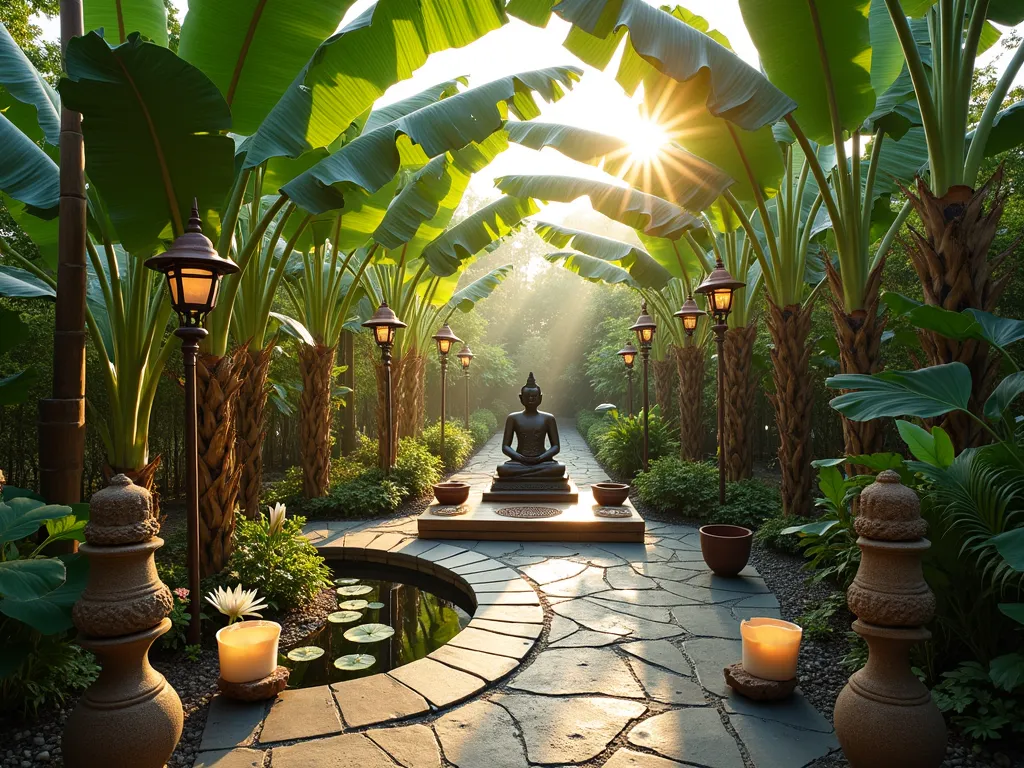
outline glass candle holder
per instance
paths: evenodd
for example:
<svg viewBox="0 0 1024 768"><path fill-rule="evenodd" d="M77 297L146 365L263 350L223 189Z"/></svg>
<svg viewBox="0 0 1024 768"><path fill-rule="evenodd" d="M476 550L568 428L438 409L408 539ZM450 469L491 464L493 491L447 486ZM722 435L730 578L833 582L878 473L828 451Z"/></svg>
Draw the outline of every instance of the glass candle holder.
<svg viewBox="0 0 1024 768"><path fill-rule="evenodd" d="M226 681L232 683L245 683L263 679L271 674L277 666L279 640L282 627L276 622L259 620L237 622L220 629L216 634L218 645L220 676Z"/></svg>
<svg viewBox="0 0 1024 768"><path fill-rule="evenodd" d="M796 678L798 653L802 635L802 628L790 622L771 618L753 618L741 622L742 652L742 667L749 674L762 679L783 682Z"/></svg>

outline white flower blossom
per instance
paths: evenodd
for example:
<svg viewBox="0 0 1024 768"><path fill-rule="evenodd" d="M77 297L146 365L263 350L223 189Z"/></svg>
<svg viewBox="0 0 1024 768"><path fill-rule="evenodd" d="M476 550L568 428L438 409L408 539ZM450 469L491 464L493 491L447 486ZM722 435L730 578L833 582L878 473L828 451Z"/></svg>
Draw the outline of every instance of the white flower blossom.
<svg viewBox="0 0 1024 768"><path fill-rule="evenodd" d="M283 530L286 515L286 505L279 502L269 509L269 535L275 535L279 533Z"/></svg>
<svg viewBox="0 0 1024 768"><path fill-rule="evenodd" d="M229 624L241 619L246 616L262 616L259 612L267 607L262 598L257 598L257 589L243 591L241 583L233 589L218 587L206 596L206 600L220 612L229 617Z"/></svg>

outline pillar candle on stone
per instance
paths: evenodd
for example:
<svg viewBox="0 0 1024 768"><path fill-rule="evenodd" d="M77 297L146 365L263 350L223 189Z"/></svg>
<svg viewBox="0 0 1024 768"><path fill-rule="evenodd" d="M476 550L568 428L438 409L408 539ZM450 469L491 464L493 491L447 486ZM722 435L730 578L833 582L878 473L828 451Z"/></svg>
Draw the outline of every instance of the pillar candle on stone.
<svg viewBox="0 0 1024 768"><path fill-rule="evenodd" d="M796 677L798 653L803 630L796 624L772 618L752 618L741 622L742 650L742 666L746 673L763 679L782 682L792 680Z"/></svg>
<svg viewBox="0 0 1024 768"><path fill-rule="evenodd" d="M216 634L219 655L220 675L223 680L230 683L245 683L260 680L269 676L277 668L278 649L281 627L277 622L258 620L250 620L232 624L221 629Z"/></svg>

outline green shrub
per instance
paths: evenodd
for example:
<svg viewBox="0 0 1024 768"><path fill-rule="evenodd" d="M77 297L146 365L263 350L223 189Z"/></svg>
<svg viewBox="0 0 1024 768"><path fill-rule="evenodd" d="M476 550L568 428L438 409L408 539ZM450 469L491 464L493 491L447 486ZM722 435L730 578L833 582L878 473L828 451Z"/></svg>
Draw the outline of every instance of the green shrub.
<svg viewBox="0 0 1024 768"><path fill-rule="evenodd" d="M488 440L494 435L498 428L497 421L493 413L487 409L479 409L471 414L470 419L470 430L475 446L480 446Z"/></svg>
<svg viewBox="0 0 1024 768"><path fill-rule="evenodd" d="M93 655L71 642L64 633L45 636L35 632L13 636L4 634L5 663L7 654L25 651L21 663L0 677L0 712L17 713L24 717L35 717L40 709L64 704L69 697L87 688L98 676L100 669Z"/></svg>
<svg viewBox="0 0 1024 768"><path fill-rule="evenodd" d="M619 476L632 477L642 469L644 437L643 419L640 415L631 417L613 414L609 417L610 425L604 434L597 439L597 459ZM659 415L658 408L654 407L650 412L649 425L648 451L651 460L677 453L680 446L673 436L672 429Z"/></svg>
<svg viewBox="0 0 1024 768"><path fill-rule="evenodd" d="M291 503L302 498L302 469L298 465L286 469L284 478L269 485L262 495L262 501L264 505L272 506L278 503Z"/></svg>
<svg viewBox="0 0 1024 768"><path fill-rule="evenodd" d="M961 663L956 669L943 674L943 680L932 691L934 699L940 710L948 715L952 724L958 727L972 740L983 741L1002 738L1011 731L1018 734L1024 733L1024 656L1018 653L1010 653L992 660L988 667L975 661Z"/></svg>
<svg viewBox="0 0 1024 768"><path fill-rule="evenodd" d="M576 427L581 436L588 440L588 434L592 426L597 423L604 420L604 416L590 409L578 411L576 419Z"/></svg>
<svg viewBox="0 0 1024 768"><path fill-rule="evenodd" d="M765 521L776 519L781 512L781 498L777 487L754 479L749 479L735 482L728 482L726 486L726 504L722 506L717 505L717 497L714 505L709 508L707 520L712 523L737 525L754 529L760 527Z"/></svg>
<svg viewBox="0 0 1024 768"><path fill-rule="evenodd" d="M357 448L347 457L350 462L365 468L371 468L379 466L378 451L378 441L361 432L357 433Z"/></svg>
<svg viewBox="0 0 1024 768"><path fill-rule="evenodd" d="M257 588L259 594L279 610L285 610L308 603L330 582L331 571L313 545L302 535L302 527L306 521L304 517L290 516L285 518L279 530L272 531L269 516L263 515L252 521L239 514L236 520L233 551L229 565L231 573L247 589Z"/></svg>
<svg viewBox="0 0 1024 768"><path fill-rule="evenodd" d="M452 470L462 467L473 452L473 439L472 434L456 421L448 420L445 427L445 438L444 455L441 457L440 436L440 423L433 423L424 430L421 439L431 453L442 458L445 469Z"/></svg>
<svg viewBox="0 0 1024 768"><path fill-rule="evenodd" d="M318 519L334 519L352 517L370 517L393 513L401 504L407 495L406 488L390 478L386 478L379 469L368 470L358 477L332 488L328 496L302 501L301 512L308 517Z"/></svg>
<svg viewBox="0 0 1024 768"><path fill-rule="evenodd" d="M424 443L409 437L400 439L396 464L390 475L390 479L406 491L406 495L419 498L431 491L433 484L439 482L442 475L442 463L439 457L432 454Z"/></svg>
<svg viewBox="0 0 1024 768"><path fill-rule="evenodd" d="M586 441L591 450L596 453L599 448L601 439L607 434L611 427L612 423L610 418L604 418L591 424L588 430L585 434Z"/></svg>
<svg viewBox="0 0 1024 768"><path fill-rule="evenodd" d="M782 534L782 531L792 526L797 521L790 517L776 517L763 521L755 535L755 541L771 549L790 554L799 554L801 550L797 537L790 534Z"/></svg>

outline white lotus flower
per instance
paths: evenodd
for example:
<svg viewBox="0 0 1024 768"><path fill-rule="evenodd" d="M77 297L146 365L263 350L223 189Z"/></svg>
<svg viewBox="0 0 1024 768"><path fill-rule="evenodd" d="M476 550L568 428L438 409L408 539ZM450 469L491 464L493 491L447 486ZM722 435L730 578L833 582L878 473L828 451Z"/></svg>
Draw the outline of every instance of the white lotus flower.
<svg viewBox="0 0 1024 768"><path fill-rule="evenodd" d="M243 591L241 583L233 589L218 587L206 596L206 600L220 612L229 617L229 624L241 619L245 616L261 616L260 611L268 607L264 602L263 598L257 598L257 589Z"/></svg>
<svg viewBox="0 0 1024 768"><path fill-rule="evenodd" d="M279 533L283 530L286 515L286 505L277 502L272 508L269 508L269 535L275 535Z"/></svg>

